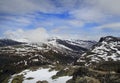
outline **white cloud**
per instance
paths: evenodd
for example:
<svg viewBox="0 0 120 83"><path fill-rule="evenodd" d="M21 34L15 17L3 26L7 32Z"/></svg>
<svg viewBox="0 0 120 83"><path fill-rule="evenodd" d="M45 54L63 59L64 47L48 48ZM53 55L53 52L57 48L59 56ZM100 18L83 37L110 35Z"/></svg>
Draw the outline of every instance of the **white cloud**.
<svg viewBox="0 0 120 83"><path fill-rule="evenodd" d="M81 4L84 5L71 11L70 12L71 16L76 17L74 18L79 19L85 22L85 23L88 22L96 22L103 23L107 21L111 18L113 18L117 16L120 16L120 4L119 6L120 0L91 0L93 1L89 0L84 0L84 3ZM111 20L112 22L112 19Z"/></svg>
<svg viewBox="0 0 120 83"><path fill-rule="evenodd" d="M15 29L19 27L23 29L24 28L32 24L34 22L31 22L35 19L31 18L22 16L18 16L6 15L1 15L0 18L0 28L1 26L0 30L2 28L5 30L9 29L7 30L11 29Z"/></svg>
<svg viewBox="0 0 120 83"><path fill-rule="evenodd" d="M74 11L76 12L78 17L80 16L82 19L82 16L86 18L88 17L88 19L92 20L95 18L93 17L98 18L99 18L99 15L100 17L102 12L103 13L111 14L120 15L120 4L119 6L120 0L91 0L93 1L89 0L61 0L63 1L59 0L53 0L55 1L51 0L9 0L11 1L7 0L0 0L0 12L3 13L21 14L27 13L25 14L37 12L50 13L59 13L67 11ZM99 10L100 10L101 14L100 12L99 14ZM75 11L76 9L77 11L77 12Z"/></svg>
<svg viewBox="0 0 120 83"><path fill-rule="evenodd" d="M71 29L67 26L60 26L58 27L54 28L56 29L51 30L51 33L61 33L69 29Z"/></svg>
<svg viewBox="0 0 120 83"><path fill-rule="evenodd" d="M109 23L111 24L106 24L96 27L96 29L109 29L116 30L120 30L120 23Z"/></svg>
<svg viewBox="0 0 120 83"><path fill-rule="evenodd" d="M28 36L28 39L34 42L42 42L46 40L48 36L47 31L43 28L38 28L34 30L31 30L27 31L26 36L27 38Z"/></svg>
<svg viewBox="0 0 120 83"><path fill-rule="evenodd" d="M21 13L19 14L24 13L28 13L26 12L30 11L34 10L34 4L31 4L33 3L26 1L28 0L10 0L12 1L5 0L1 0L0 3L0 12L3 13L9 13L16 14L17 12L17 14Z"/></svg>
<svg viewBox="0 0 120 83"><path fill-rule="evenodd" d="M10 30L6 31L4 34L6 38L14 39L20 41L18 40L26 39L30 41L31 42L42 42L46 41L47 37L48 39L48 34L46 30L43 28L36 28L36 29L24 31L25 30L20 29L14 30L16 31Z"/></svg>
<svg viewBox="0 0 120 83"><path fill-rule="evenodd" d="M81 20L73 19L74 20L70 20L66 21L66 23L74 27L83 27L85 23L82 21Z"/></svg>
<svg viewBox="0 0 120 83"><path fill-rule="evenodd" d="M53 3L49 0L9 0L11 1L7 0L1 0L0 3L0 11L1 13L16 14L25 14L37 12L40 11L38 12L49 13L54 13L52 12L56 11L54 5L55 4L51 4Z"/></svg>
<svg viewBox="0 0 120 83"><path fill-rule="evenodd" d="M120 16L120 0L94 0L95 4L95 6L101 9L101 10L105 10L103 11L111 14L118 15Z"/></svg>
<svg viewBox="0 0 120 83"><path fill-rule="evenodd" d="M20 16L22 17L18 17L8 16L1 16L0 18L6 19L4 20L7 21L12 21L25 24L30 24L31 22L31 20L27 18Z"/></svg>
<svg viewBox="0 0 120 83"><path fill-rule="evenodd" d="M85 4L88 5L89 5L90 9L92 7L93 8L97 8L98 10L102 10L102 14L103 13L111 14L120 15L120 4L119 6L120 0L95 0L89 1L91 0L85 0Z"/></svg>
<svg viewBox="0 0 120 83"><path fill-rule="evenodd" d="M53 0L10 0L12 1L6 0L1 0L0 3L0 13L4 13L21 14L28 14L37 12L50 13L59 13L68 11L71 15L72 16L81 20L87 21L88 22L95 21L95 22L97 21L106 19L108 16L112 16L113 14L118 15L120 16L120 4L119 6L120 0L91 0L93 1L87 0L62 0L62 1L57 0L51 1Z"/></svg>
<svg viewBox="0 0 120 83"><path fill-rule="evenodd" d="M102 13L100 13L102 12L96 9L88 8L84 8L82 9L78 9L71 12L70 13L71 15L77 19L87 22L100 22L98 21L103 20L103 18L104 14Z"/></svg>

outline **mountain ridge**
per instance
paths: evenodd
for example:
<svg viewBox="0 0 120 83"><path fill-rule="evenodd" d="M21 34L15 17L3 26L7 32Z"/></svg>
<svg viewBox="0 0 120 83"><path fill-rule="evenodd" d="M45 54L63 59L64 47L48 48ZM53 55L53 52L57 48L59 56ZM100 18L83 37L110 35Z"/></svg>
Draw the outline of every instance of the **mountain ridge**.
<svg viewBox="0 0 120 83"><path fill-rule="evenodd" d="M104 61L120 61L120 38L119 37L107 36L105 37L100 38L99 42L93 46L90 50L82 55L81 56L77 61L78 62L86 62L86 66L87 64L98 63Z"/></svg>

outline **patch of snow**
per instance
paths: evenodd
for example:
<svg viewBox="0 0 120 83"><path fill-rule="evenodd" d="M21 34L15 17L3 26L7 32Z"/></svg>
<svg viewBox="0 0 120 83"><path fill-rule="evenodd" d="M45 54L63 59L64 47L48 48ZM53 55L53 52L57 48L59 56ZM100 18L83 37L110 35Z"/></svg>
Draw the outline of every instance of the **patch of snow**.
<svg viewBox="0 0 120 83"><path fill-rule="evenodd" d="M73 50L63 45L59 44L58 46L69 50Z"/></svg>
<svg viewBox="0 0 120 83"><path fill-rule="evenodd" d="M24 60L25 65L27 65L27 61Z"/></svg>
<svg viewBox="0 0 120 83"><path fill-rule="evenodd" d="M70 50L71 50L71 49L61 44L59 44L55 41L57 40L54 40L47 43L50 44L55 47L58 48L64 48Z"/></svg>
<svg viewBox="0 0 120 83"><path fill-rule="evenodd" d="M13 75L11 79L10 78L9 83L11 83L11 82L14 77L15 76L23 74L24 76L25 77L23 83L37 83L35 82L45 80L48 81L50 83L67 83L65 82L73 77L71 76L66 76L60 77L57 79L52 80L54 79L50 78L58 72L54 70L54 71L49 72L49 68L45 69L39 69L35 71L28 70L24 70L24 71L18 74ZM30 77L35 78L30 80L25 79L28 78Z"/></svg>
<svg viewBox="0 0 120 83"><path fill-rule="evenodd" d="M36 62L40 60L37 59L32 59L32 61Z"/></svg>

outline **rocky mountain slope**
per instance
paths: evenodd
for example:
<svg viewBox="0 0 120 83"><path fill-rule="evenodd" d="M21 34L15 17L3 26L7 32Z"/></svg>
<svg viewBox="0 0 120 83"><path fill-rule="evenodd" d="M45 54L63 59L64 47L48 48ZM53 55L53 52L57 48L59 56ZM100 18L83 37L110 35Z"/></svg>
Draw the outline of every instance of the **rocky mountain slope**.
<svg viewBox="0 0 120 83"><path fill-rule="evenodd" d="M119 37L107 36L106 37L102 37L97 44L96 44L88 51L80 56L80 57L75 64L79 65L80 66L73 74L73 78L66 83L120 83L120 39Z"/></svg>
<svg viewBox="0 0 120 83"><path fill-rule="evenodd" d="M93 46L90 50L91 51L87 51L89 52L83 54L77 61L78 62L85 62L86 64L87 66L87 64L98 63L108 61L120 61L120 38L115 37L111 36L106 36L108 37L102 37L97 44Z"/></svg>

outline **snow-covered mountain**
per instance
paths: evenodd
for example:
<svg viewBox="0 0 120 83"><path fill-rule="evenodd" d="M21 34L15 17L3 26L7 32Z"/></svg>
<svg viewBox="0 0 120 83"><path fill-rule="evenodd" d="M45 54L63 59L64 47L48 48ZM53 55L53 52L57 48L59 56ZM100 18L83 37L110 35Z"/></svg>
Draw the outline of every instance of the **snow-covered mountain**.
<svg viewBox="0 0 120 83"><path fill-rule="evenodd" d="M90 50L90 51L87 52L82 55L77 61L78 62L84 62L88 64L95 63L103 62L108 61L120 61L120 38L111 36L106 36L108 37L102 37L97 44L93 46Z"/></svg>
<svg viewBox="0 0 120 83"><path fill-rule="evenodd" d="M95 41L84 41L84 40L63 40L63 39L50 39L48 41L47 44L49 47L50 45L59 49L59 48L62 48L62 49L67 49L67 50L75 51L75 52L79 52L80 54L85 51L89 50L93 45L97 43ZM80 52L81 52L81 53Z"/></svg>
<svg viewBox="0 0 120 83"><path fill-rule="evenodd" d="M66 40L55 38L51 38L53 39L48 39L48 41L43 43L26 43L9 45L9 44L7 45L6 43L5 47L0 47L0 55L4 55L2 56L0 56L1 57L1 61L5 58L9 58L9 62L11 60L13 61L15 65L22 65L20 64L27 66L25 65L30 65L45 64L50 63L48 64L55 63L53 64L57 63L68 64L72 63L80 56L85 52L89 50L88 49L93 45L97 43L95 41L91 41L75 40ZM14 58L15 62L13 60ZM9 42L10 44L10 41Z"/></svg>

